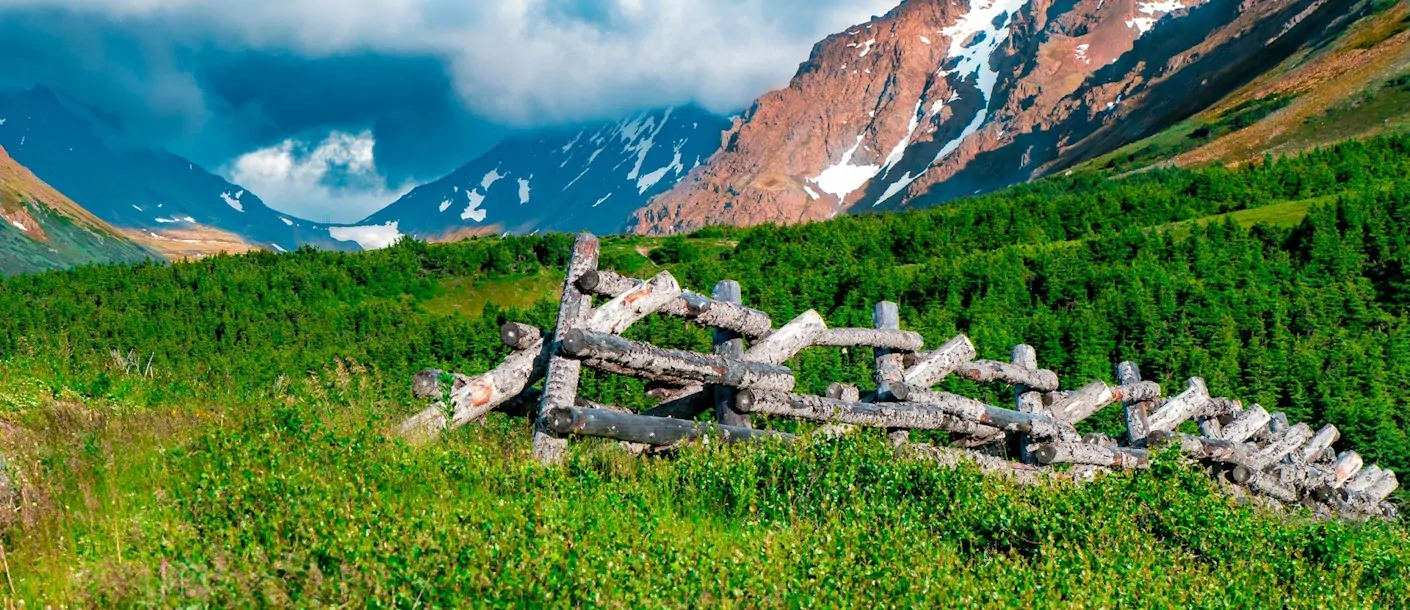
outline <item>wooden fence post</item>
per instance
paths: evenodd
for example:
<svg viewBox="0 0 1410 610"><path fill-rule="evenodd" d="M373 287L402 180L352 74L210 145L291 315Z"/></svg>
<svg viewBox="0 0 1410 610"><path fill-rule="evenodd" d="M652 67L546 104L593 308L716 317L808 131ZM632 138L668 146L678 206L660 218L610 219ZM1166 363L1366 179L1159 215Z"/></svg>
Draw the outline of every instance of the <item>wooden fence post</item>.
<svg viewBox="0 0 1410 610"><path fill-rule="evenodd" d="M1128 400L1123 402L1123 407L1127 431L1128 446L1139 447L1144 446L1149 430L1147 419L1153 403L1146 401L1134 401ZM1126 361L1117 365L1115 374L1119 385L1131 385L1142 381L1138 366L1133 362Z"/></svg>
<svg viewBox="0 0 1410 610"><path fill-rule="evenodd" d="M535 421L533 444L534 455L545 464L562 463L568 440L559 436L549 428L547 419L555 407L571 407L575 404L581 373L581 361L559 355L559 344L563 335L571 330L580 329L587 323L592 309L591 297L579 290L577 281L586 273L596 270L600 253L600 244L597 236L584 232L578 236L574 243L563 289L557 324L549 349L550 356L543 395Z"/></svg>
<svg viewBox="0 0 1410 610"><path fill-rule="evenodd" d="M877 401L888 400L893 384L902 383L904 376L903 354L877 347L874 351L875 361L874 381L877 385ZM883 301L876 304L873 314L873 327L882 330L899 330L899 311L896 302ZM906 444L910 437L909 430L895 429L888 431L888 438L893 446L900 446Z"/></svg>
<svg viewBox="0 0 1410 610"><path fill-rule="evenodd" d="M716 420L720 425L745 428L753 427L750 416L737 411L734 406L736 389L724 386L714 386L713 390ZM716 354L730 358L742 360L744 356L743 338L739 333L715 327L713 331L714 350ZM732 280L724 280L715 285L712 297L718 301L742 306L742 291L740 285Z"/></svg>

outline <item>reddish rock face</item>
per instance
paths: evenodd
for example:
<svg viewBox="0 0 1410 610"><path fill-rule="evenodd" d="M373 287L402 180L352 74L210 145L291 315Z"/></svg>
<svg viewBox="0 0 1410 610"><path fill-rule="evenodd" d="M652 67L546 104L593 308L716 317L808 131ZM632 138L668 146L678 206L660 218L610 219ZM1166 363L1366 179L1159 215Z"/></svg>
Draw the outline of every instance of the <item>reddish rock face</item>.
<svg viewBox="0 0 1410 610"><path fill-rule="evenodd" d="M635 214L634 229L641 233L669 234L716 224L794 223L827 219L838 214L930 204L1027 180L1067 167L1154 132L1201 109L1321 36L1332 36L1349 10L1326 0L909 0L883 17L822 40L787 88L763 95L724 135L724 148L707 163Z"/></svg>

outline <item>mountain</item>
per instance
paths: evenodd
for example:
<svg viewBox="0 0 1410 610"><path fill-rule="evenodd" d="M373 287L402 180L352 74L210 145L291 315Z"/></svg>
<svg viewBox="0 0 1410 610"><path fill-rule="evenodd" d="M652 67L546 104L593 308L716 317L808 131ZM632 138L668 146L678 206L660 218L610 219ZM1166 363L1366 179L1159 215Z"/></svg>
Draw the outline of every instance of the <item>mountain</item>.
<svg viewBox="0 0 1410 610"><path fill-rule="evenodd" d="M0 215L4 221L0 226L0 273L6 275L37 272L87 264L132 263L156 257L155 253L134 242L38 178L25 167L14 160L4 148L0 146Z"/></svg>
<svg viewBox="0 0 1410 610"><path fill-rule="evenodd" d="M673 189L633 215L632 228L641 233L673 233L721 223L801 222L829 218L835 214L928 205L1052 174L1163 130L1200 111L1294 55L1330 42L1374 6L1372 1L1289 0L908 0L886 15L820 42L786 88L764 95L727 131L723 150Z"/></svg>
<svg viewBox="0 0 1410 610"><path fill-rule="evenodd" d="M417 188L391 205L351 227L334 228L334 237L356 238L361 242L382 243L403 233L435 241L489 233L588 230L603 233L622 232L632 214L654 196L665 192L719 149L727 120L692 106L645 112L618 122L531 133L507 139L492 150L441 179Z"/></svg>
<svg viewBox="0 0 1410 610"><path fill-rule="evenodd" d="M254 194L172 153L147 147L125 136L117 123L99 110L71 101L42 86L0 95L0 142L15 159L96 216L170 257L199 256L213 252L262 248L280 251L291 250L304 243L345 248L349 246L330 239L325 229L267 208Z"/></svg>

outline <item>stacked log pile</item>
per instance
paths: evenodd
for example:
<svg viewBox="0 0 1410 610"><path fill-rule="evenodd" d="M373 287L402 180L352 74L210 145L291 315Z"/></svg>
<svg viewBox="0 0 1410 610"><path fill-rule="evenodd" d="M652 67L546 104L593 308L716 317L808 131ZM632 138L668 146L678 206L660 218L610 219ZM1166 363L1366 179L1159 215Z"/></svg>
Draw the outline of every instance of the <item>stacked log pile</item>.
<svg viewBox="0 0 1410 610"><path fill-rule="evenodd" d="M962 334L927 352L920 334L901 330L895 303L877 303L873 328L829 328L818 312L810 311L775 329L769 314L742 305L738 283L724 281L708 297L682 289L668 271L644 281L597 268L598 239L583 233L574 244L561 302L558 328L549 331L511 322L502 327L501 340L514 351L497 368L476 377L454 375L448 394L441 392L440 371L424 371L413 382L418 396L442 400L401 424L403 436L427 437L472 423L497 409L534 415L536 456L546 463L558 463L571 436L590 436L619 440L638 451L695 442L792 442L793 435L752 428L752 415L763 415L819 423L813 434L831 438L861 428L882 428L903 454L950 464L966 461L1024 484L1053 479L1083 480L1100 471L1147 468L1151 452L1170 446L1204 465L1232 493L1276 505L1304 504L1327 516L1395 518L1396 508L1386 500L1399 486L1394 472L1364 463L1356 452L1333 450L1340 432L1330 425L1315 431L1305 424L1290 425L1284 414L1210 394L1202 378L1189 379L1180 393L1167 397L1159 384L1142 378L1134 362L1116 365L1114 386L1098 380L1065 392L1056 373L1040 368L1034 348L1018 345L1007 362L979 359L974 345ZM876 362L873 392L834 383L822 397L795 393L795 375L785 364L804 349L817 346L874 349ZM642 414L581 400L576 391L582 367L645 380L660 405ZM652 314L681 317L715 330L712 354L666 349L621 337L633 324ZM948 377L1013 386L1013 405L1000 406L935 389ZM1115 404L1123 409L1126 433L1118 437L1080 434L1074 426ZM948 432L950 447L912 443L910 431L933 430ZM709 410L715 423L696 420ZM593 307L593 296L606 301ZM543 380L543 391L530 388Z"/></svg>

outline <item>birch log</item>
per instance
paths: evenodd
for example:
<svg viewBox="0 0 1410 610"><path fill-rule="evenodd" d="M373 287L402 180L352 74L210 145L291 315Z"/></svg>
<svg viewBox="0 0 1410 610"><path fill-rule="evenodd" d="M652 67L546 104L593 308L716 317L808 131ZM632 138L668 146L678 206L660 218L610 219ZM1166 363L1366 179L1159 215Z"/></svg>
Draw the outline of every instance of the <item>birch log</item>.
<svg viewBox="0 0 1410 610"><path fill-rule="evenodd" d="M1003 382L1027 387L1033 390L1045 392L1057 390L1059 383L1058 376L1053 371L1042 369L1027 369L1008 363L984 360L962 363L955 367L954 373L963 378L977 382Z"/></svg>
<svg viewBox="0 0 1410 610"><path fill-rule="evenodd" d="M829 385L825 392L825 397L846 402L859 402L861 394L859 389L855 386L847 384L838 383L834 383Z"/></svg>
<svg viewBox="0 0 1410 610"><path fill-rule="evenodd" d="M682 291L680 297L672 300L661 307L660 313L686 318L704 326L729 330L751 337L759 337L768 333L772 327L772 322L768 314L736 304L718 301L689 291ZM575 286L585 292L615 298L637 287L642 282L633 278L628 278L606 270L594 270L579 277Z"/></svg>
<svg viewBox="0 0 1410 610"><path fill-rule="evenodd" d="M913 403L849 403L823 397L750 390L740 391L737 397L738 409L748 413L758 413L824 423L842 423L874 428L942 430L969 435L990 435L998 433L996 428L963 420L937 407Z"/></svg>
<svg viewBox="0 0 1410 610"><path fill-rule="evenodd" d="M1357 453L1353 451L1346 451L1338 455L1332 465L1333 477L1332 487L1336 488L1340 488L1344 486L1354 477L1359 473L1362 468L1364 463L1362 457Z"/></svg>
<svg viewBox="0 0 1410 610"><path fill-rule="evenodd" d="M885 348L875 348L874 353L875 360L874 381L877 386L874 401L888 401L893 399L897 385L902 383L904 376L904 355ZM895 302L883 301L875 305L873 313L873 326L879 331L899 331L899 308ZM887 432L889 442L894 446L900 446L910 441L910 432L906 429L892 429Z"/></svg>
<svg viewBox="0 0 1410 610"><path fill-rule="evenodd" d="M1343 487L1348 492L1363 492L1381 477L1382 470L1379 466L1374 464L1363 469Z"/></svg>
<svg viewBox="0 0 1410 610"><path fill-rule="evenodd" d="M620 334L637 322L680 298L682 291L677 281L669 272L663 271L648 281L640 284L625 292L593 311L586 328L595 332L615 334Z"/></svg>
<svg viewBox="0 0 1410 610"><path fill-rule="evenodd" d="M1308 464L1316 462L1318 458L1338 440L1340 435L1339 430L1333 425L1329 424L1320 429L1309 441L1295 452L1294 457L1295 461L1302 464Z"/></svg>
<svg viewBox="0 0 1410 610"><path fill-rule="evenodd" d="M1042 393L1019 382L1013 386L1015 409L1021 412L1049 417L1050 413L1043 403ZM1026 464L1035 464L1036 460L1029 451L1032 441L1028 434L1020 433L1009 436L1007 449L1011 455L1017 456L1020 461ZM1021 344L1014 347L1011 353L1011 363L1015 366L1028 371L1038 371L1036 350L1032 346Z"/></svg>
<svg viewBox="0 0 1410 610"><path fill-rule="evenodd" d="M1056 419L1072 424L1085 420L1106 406L1122 400L1145 401L1151 400L1159 396L1161 390L1158 384L1151 382L1138 382L1128 386L1112 387L1100 381L1096 381L1050 406L1049 409Z"/></svg>
<svg viewBox="0 0 1410 610"><path fill-rule="evenodd" d="M1039 464L1046 465L1063 463L1072 464L1082 464L1112 468L1127 469L1147 468L1149 464L1149 453L1141 449L1116 448L1084 443L1043 443L1042 444L1030 450Z"/></svg>
<svg viewBox="0 0 1410 610"><path fill-rule="evenodd" d="M725 426L748 428L752 427L750 417L738 411L734 405L736 390L727 386L713 386L713 398L716 421ZM723 357L742 360L744 356L744 344L742 336L738 332L717 328L712 331L715 354ZM736 305L742 304L742 290L737 282L730 280L720 281L714 288L713 293L715 300Z"/></svg>
<svg viewBox="0 0 1410 610"><path fill-rule="evenodd" d="M533 440L534 454L543 463L556 464L561 462L567 447L567 440L555 436L544 420L555 407L567 407L574 404L581 375L581 363L577 360L556 355L564 334L582 328L588 321L592 308L591 297L578 289L578 281L586 274L596 270L600 253L600 243L594 235L584 232L574 242L567 271L554 335L547 343L547 351L551 356L548 364L543 397L541 402Z"/></svg>
<svg viewBox="0 0 1410 610"><path fill-rule="evenodd" d="M811 346L818 334L826 330L826 325L821 316L814 310L809 310L777 330L754 342L745 354L745 360L774 364L781 364L792 358L804 349Z"/></svg>
<svg viewBox="0 0 1410 610"><path fill-rule="evenodd" d="M1311 439L1313 434L1309 426L1304 423L1300 423L1274 436L1272 441L1254 456L1251 460L1251 464L1256 470L1261 470L1281 460L1303 445Z"/></svg>
<svg viewBox="0 0 1410 610"><path fill-rule="evenodd" d="M962 364L973 360L978 354L967 336L959 335L944 344L938 349L932 352L914 355L912 364L908 364L903 374L903 380L909 385L928 388L937 384Z"/></svg>
<svg viewBox="0 0 1410 610"><path fill-rule="evenodd" d="M786 441L793 440L792 435L762 430L632 414L596 409L569 407L561 407L553 410L548 417L548 425L556 433L562 435L572 434L599 437L658 446L698 441L705 437L716 438L725 443L754 441L771 438Z"/></svg>
<svg viewBox="0 0 1410 610"><path fill-rule="evenodd" d="M1271 415L1262 407L1256 404L1243 412L1230 424L1222 427L1220 438L1236 442L1243 442L1248 440L1261 430L1266 430L1271 419Z"/></svg>
<svg viewBox="0 0 1410 610"><path fill-rule="evenodd" d="M1199 437L1171 431L1152 431L1146 440L1150 447L1161 447L1177 444L1181 452L1195 459L1239 465L1249 464L1251 457L1257 451L1254 446L1228 440Z"/></svg>
<svg viewBox="0 0 1410 610"><path fill-rule="evenodd" d="M1207 388L1203 379L1197 377L1189 380L1185 391L1166 402L1166 404L1150 416L1148 422L1150 430L1161 430L1168 431L1173 430L1182 423L1200 414L1210 400Z"/></svg>
<svg viewBox="0 0 1410 610"><path fill-rule="evenodd" d="M785 392L790 391L795 383L793 372L779 365L735 359L680 350L670 350L612 335L575 329L563 334L559 351L564 356L590 362L604 362L638 372L642 378L654 379L658 376L673 379L683 379L705 384L725 385L736 388L756 388Z"/></svg>
<svg viewBox="0 0 1410 610"><path fill-rule="evenodd" d="M514 398L539 379L543 378L548 360L548 351L544 341L541 339L529 349L512 352L496 369L474 377L456 375L450 391L450 417L446 417L442 409L444 405L430 407L403 424L400 430L407 435L431 437L445 429L455 429L481 419L490 411Z"/></svg>
<svg viewBox="0 0 1410 610"><path fill-rule="evenodd" d="M1005 431L1018 432L1044 439L1077 438L1075 430L1042 414L1028 413L989 405L964 396L918 388L902 383L894 387L893 395L900 401L934 407L942 412L972 423L981 424Z"/></svg>
<svg viewBox="0 0 1410 610"><path fill-rule="evenodd" d="M813 343L818 346L841 347L869 347L900 352L914 352L923 347L924 341L920 333L890 329L840 328L825 330L816 336Z"/></svg>
<svg viewBox="0 0 1410 610"><path fill-rule="evenodd" d="M1123 411L1127 432L1127 444L1133 447L1138 447L1144 445L1149 431L1147 420L1151 409L1151 402L1144 400L1134 400L1129 396L1123 402ZM1126 361L1117 365L1115 373L1117 382L1122 385L1133 385L1142 381L1138 366L1134 362Z"/></svg>

